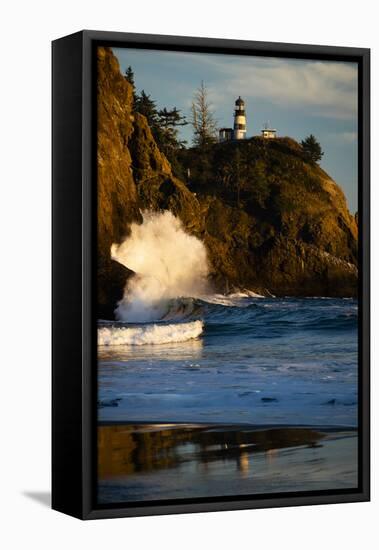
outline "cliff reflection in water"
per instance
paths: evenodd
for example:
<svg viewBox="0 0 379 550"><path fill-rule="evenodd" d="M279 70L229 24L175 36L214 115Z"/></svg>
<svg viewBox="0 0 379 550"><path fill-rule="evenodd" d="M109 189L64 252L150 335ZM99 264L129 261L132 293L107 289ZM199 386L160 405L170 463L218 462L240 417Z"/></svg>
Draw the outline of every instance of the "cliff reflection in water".
<svg viewBox="0 0 379 550"><path fill-rule="evenodd" d="M98 428L98 472L99 480L164 469L175 468L185 463L194 463L206 471L208 464L217 461L235 462L235 468L243 478L249 470L253 453L264 453L270 463L274 461L276 449L300 446L316 447L325 434L309 428L272 428L256 429L247 427L161 424L162 425L103 425Z"/></svg>

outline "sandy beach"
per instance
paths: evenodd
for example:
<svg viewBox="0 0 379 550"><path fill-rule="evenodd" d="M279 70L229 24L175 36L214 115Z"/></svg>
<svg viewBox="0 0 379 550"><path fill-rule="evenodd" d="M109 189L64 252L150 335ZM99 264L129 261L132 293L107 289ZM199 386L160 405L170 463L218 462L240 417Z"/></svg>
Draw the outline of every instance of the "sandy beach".
<svg viewBox="0 0 379 550"><path fill-rule="evenodd" d="M189 498L263 494L285 492L351 489L356 488L358 483L357 460L357 431L352 428L308 427L199 424L141 424L105 423L98 427L98 503L132 502L178 498L184 495Z"/></svg>

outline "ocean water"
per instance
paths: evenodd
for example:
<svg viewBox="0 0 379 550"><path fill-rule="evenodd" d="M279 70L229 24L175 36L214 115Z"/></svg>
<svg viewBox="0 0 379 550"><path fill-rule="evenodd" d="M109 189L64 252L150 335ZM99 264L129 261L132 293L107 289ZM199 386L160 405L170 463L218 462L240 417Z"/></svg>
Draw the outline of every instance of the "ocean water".
<svg viewBox="0 0 379 550"><path fill-rule="evenodd" d="M169 302L161 321L148 323L98 322L98 421L169 423L217 423L263 425L295 425L357 427L358 323L358 307L355 299L307 298L262 298L247 293L228 296L214 295L199 299L180 299Z"/></svg>

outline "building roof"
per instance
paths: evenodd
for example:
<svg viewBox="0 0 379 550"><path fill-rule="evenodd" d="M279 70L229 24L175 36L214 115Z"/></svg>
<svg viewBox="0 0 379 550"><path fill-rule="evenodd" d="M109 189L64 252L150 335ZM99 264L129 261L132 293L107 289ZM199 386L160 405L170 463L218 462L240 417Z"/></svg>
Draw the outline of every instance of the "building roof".
<svg viewBox="0 0 379 550"><path fill-rule="evenodd" d="M236 101L235 100L235 105L243 105L245 104L240 95Z"/></svg>

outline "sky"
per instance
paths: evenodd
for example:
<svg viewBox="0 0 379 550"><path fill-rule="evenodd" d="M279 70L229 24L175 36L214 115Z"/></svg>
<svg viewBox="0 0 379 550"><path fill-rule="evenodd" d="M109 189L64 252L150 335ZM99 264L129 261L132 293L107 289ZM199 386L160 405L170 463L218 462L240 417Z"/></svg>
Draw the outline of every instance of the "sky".
<svg viewBox="0 0 379 550"><path fill-rule="evenodd" d="M234 103L238 95L244 99L247 119L247 137L258 135L266 123L277 130L279 136L289 136L299 141L313 133L321 144L324 154L320 164L343 189L351 212L357 212L358 180L358 149L357 142L358 120L358 67L356 63L249 56L243 56L120 48L113 48L123 73L128 66L133 68L137 92L144 90L156 101L158 108L171 108L175 106L189 118L192 100L195 92L203 79L209 93L209 99L219 127L232 127ZM180 130L181 136L191 144L192 127L188 124Z"/></svg>

